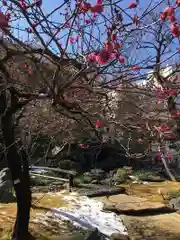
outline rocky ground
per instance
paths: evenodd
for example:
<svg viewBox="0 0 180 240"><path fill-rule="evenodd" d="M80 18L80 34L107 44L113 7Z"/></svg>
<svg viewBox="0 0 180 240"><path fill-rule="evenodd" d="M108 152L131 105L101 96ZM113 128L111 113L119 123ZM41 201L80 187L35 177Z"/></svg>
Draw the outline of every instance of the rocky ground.
<svg viewBox="0 0 180 240"><path fill-rule="evenodd" d="M70 207L70 202L68 203L62 200L59 196L55 195L51 195L39 193L40 194L33 194L33 206L31 212L30 231L36 240L60 240L58 239L67 240L83 240L86 233L82 230L76 228L69 223L63 221L59 222L54 221L54 219L49 219L48 223L41 221L36 221L40 216L44 214L52 208L59 207ZM10 239L13 224L14 224L16 213L16 205L13 203L9 204L0 204L0 240L6 240Z"/></svg>
<svg viewBox="0 0 180 240"><path fill-rule="evenodd" d="M176 212L166 213L166 211L163 211L163 207L167 202L169 192L175 191L180 189L180 183L175 183L167 181L162 183L147 183L146 185L138 184L134 184L131 186L127 185L125 186L129 196L125 195L120 195L112 196L108 198L101 198L101 201L104 201L108 206L112 205L116 205L116 208L120 211L129 210L133 211L129 215L119 214L123 219L125 225L132 240L180 240L180 215ZM154 209L160 209L160 211L154 211ZM163 198L160 192L164 194ZM142 209L146 211L141 212ZM149 211L150 208L153 211Z"/></svg>
<svg viewBox="0 0 180 240"><path fill-rule="evenodd" d="M133 183L121 185L126 191L122 191L121 194L112 196L108 193L106 197L98 197L97 199L105 204L105 210L114 211L118 213L122 218L130 236L131 240L180 240L180 216L177 211L170 211L168 212L166 207L173 192L180 191L180 183L176 182L165 181L163 182L146 182L143 184ZM38 217L39 216L46 213L52 208L57 208L64 207L71 208L71 201L64 201L60 195L47 194L48 188L43 190L47 193L40 193L39 187L37 192L33 193L33 205L31 213L30 230L35 237L36 240L59 240L57 239L66 240L84 240L87 233L72 226L72 224L62 221L58 222L48 218L48 222L37 221ZM11 231L16 213L16 205L13 203L9 204L0 204L0 239L5 240L10 239ZM92 190L97 191L99 186L101 190L106 181L102 181L103 172L99 172L96 182L92 182L93 180L92 175L86 174L85 179L91 189L84 188L84 184L78 194L83 194ZM59 192L61 189L65 186L61 186ZM179 201L179 210L180 208L180 199ZM63 193L68 195L68 192Z"/></svg>

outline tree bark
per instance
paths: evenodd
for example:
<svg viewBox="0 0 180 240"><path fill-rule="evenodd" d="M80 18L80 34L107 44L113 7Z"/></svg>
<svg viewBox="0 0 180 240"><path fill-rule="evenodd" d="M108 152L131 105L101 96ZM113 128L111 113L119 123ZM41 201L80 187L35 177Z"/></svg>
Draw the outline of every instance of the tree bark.
<svg viewBox="0 0 180 240"><path fill-rule="evenodd" d="M7 153L7 158L8 166L11 172L13 184L17 200L17 214L13 232L12 237L13 240L24 240L28 239L28 230L30 214L31 200L30 180L28 162L26 154L23 150L19 154L15 141L15 137L13 123L13 116L15 112L19 110L18 104L13 103L11 98L11 103L10 107L7 106L6 91L2 90L0 94L0 104L1 124L2 132Z"/></svg>

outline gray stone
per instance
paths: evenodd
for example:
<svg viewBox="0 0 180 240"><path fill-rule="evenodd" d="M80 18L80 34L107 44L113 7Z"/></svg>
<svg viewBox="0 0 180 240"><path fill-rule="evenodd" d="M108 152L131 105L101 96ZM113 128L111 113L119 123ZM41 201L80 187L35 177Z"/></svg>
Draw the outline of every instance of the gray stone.
<svg viewBox="0 0 180 240"><path fill-rule="evenodd" d="M11 174L9 169L7 168L3 169L0 173L0 202L3 203L7 203L14 202L15 200L15 198L12 192L13 185L11 179Z"/></svg>
<svg viewBox="0 0 180 240"><path fill-rule="evenodd" d="M105 240L106 239L104 235L102 233L101 234L97 228L93 230L89 233L89 235L84 239L87 240Z"/></svg>
<svg viewBox="0 0 180 240"><path fill-rule="evenodd" d="M8 181L0 182L0 191L5 191L9 189L12 189L13 186L11 181L10 180L6 180Z"/></svg>
<svg viewBox="0 0 180 240"><path fill-rule="evenodd" d="M173 209L177 211L180 210L180 197L176 197L178 198L172 198L169 203L168 206Z"/></svg>
<svg viewBox="0 0 180 240"><path fill-rule="evenodd" d="M99 184L99 181L97 180L92 180L92 182L90 183L95 184Z"/></svg>
<svg viewBox="0 0 180 240"><path fill-rule="evenodd" d="M1 171L0 172L0 183L7 180L11 180L11 174L9 168L5 168Z"/></svg>
<svg viewBox="0 0 180 240"><path fill-rule="evenodd" d="M97 169L93 169L89 172L86 172L82 175L85 177L89 177L93 179L91 180L99 180L99 181L105 178L105 174L106 175L104 171L100 169L95 170Z"/></svg>
<svg viewBox="0 0 180 240"><path fill-rule="evenodd" d="M92 192L87 192L86 196L89 197L98 197L107 196L118 195L124 193L125 193L125 189L126 188L122 187L118 186L120 187L107 187L94 190L90 191Z"/></svg>
<svg viewBox="0 0 180 240"><path fill-rule="evenodd" d="M101 169L92 169L91 172L93 174L97 174L100 175L98 174L105 175L105 171Z"/></svg>
<svg viewBox="0 0 180 240"><path fill-rule="evenodd" d="M90 172L85 172L83 175L83 176L88 177L92 177L94 175Z"/></svg>
<svg viewBox="0 0 180 240"><path fill-rule="evenodd" d="M103 180L101 180L101 184L105 185L109 185L112 181L113 182L111 178L107 178Z"/></svg>

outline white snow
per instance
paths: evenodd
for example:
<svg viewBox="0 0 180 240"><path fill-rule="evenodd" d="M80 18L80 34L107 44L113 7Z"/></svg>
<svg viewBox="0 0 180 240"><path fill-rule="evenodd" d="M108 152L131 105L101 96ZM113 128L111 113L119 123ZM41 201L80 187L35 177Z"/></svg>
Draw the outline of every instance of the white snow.
<svg viewBox="0 0 180 240"><path fill-rule="evenodd" d="M57 155L60 151L61 149L61 147L57 146L56 146L51 150L53 151L51 151L53 156Z"/></svg>
<svg viewBox="0 0 180 240"><path fill-rule="evenodd" d="M99 231L108 237L113 233L117 232L115 233L127 234L127 231L120 217L114 213L110 212L103 212L103 203L100 202L94 199L90 199L86 197L78 196L74 196L73 192L70 196L66 196L65 195L64 200L72 202L71 203L72 207L71 209L63 208L57 209L53 209L45 214L49 217L57 218L70 221L75 225L77 226L85 229L98 228Z"/></svg>
<svg viewBox="0 0 180 240"><path fill-rule="evenodd" d="M46 170L42 169L32 168L30 171L30 173L43 174L49 172Z"/></svg>

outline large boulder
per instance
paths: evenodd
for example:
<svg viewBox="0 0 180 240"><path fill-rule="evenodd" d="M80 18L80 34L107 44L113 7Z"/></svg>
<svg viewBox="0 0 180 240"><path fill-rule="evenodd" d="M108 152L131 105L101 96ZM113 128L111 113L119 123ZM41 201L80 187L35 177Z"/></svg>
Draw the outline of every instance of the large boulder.
<svg viewBox="0 0 180 240"><path fill-rule="evenodd" d="M169 203L168 206L177 211L179 211L180 209L180 197L176 197L178 198L172 198Z"/></svg>
<svg viewBox="0 0 180 240"><path fill-rule="evenodd" d="M167 213L172 212L172 210L168 208L167 207L167 206L162 203L151 202L144 198L134 197L136 196L130 196L123 194L115 196L110 196L109 199L110 203L105 203L103 209L106 211L110 211L115 212L119 214L136 215L136 216L141 215L151 215L161 213Z"/></svg>
<svg viewBox="0 0 180 240"><path fill-rule="evenodd" d="M13 184L12 185L10 170L7 168L3 169L0 173L0 202L3 203L7 203L14 202L15 200L15 198L12 192Z"/></svg>

